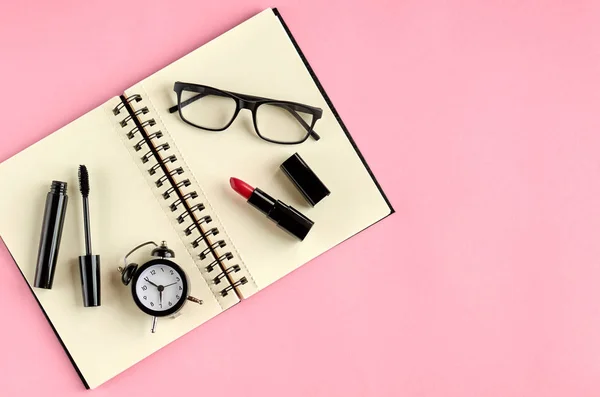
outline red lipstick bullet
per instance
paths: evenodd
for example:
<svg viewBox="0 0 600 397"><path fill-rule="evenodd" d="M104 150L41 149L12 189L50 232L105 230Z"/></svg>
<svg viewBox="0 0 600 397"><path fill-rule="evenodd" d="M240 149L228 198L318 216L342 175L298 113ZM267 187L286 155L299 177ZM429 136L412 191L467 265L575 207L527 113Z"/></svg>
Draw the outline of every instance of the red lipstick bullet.
<svg viewBox="0 0 600 397"><path fill-rule="evenodd" d="M287 205L279 200L277 200L258 188L254 188L245 182L232 177L230 183L232 189L245 198L247 202L265 214L279 226L283 229L302 240L304 239L314 224L315 223L292 207Z"/></svg>
<svg viewBox="0 0 600 397"><path fill-rule="evenodd" d="M241 180L233 177L231 177L230 180L230 184L234 191L235 191L240 194L240 195L246 199L249 199L254 189L253 187Z"/></svg>

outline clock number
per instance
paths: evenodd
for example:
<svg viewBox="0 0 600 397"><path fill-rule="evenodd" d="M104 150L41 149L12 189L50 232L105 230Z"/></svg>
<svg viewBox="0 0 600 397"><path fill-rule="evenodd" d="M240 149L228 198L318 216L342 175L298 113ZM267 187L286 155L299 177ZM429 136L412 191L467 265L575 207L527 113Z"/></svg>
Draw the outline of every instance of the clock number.
<svg viewBox="0 0 600 397"><path fill-rule="evenodd" d="M151 270L150 272L153 276L154 274L155 276L156 272L155 270Z"/></svg>
<svg viewBox="0 0 600 397"><path fill-rule="evenodd" d="M160 268L162 272L164 272L164 268L162 267Z"/></svg>
<svg viewBox="0 0 600 397"><path fill-rule="evenodd" d="M176 295L176 299L179 299L180 297L180 295Z"/></svg>
<svg viewBox="0 0 600 397"><path fill-rule="evenodd" d="M180 280L180 278L178 277L176 277L176 281L179 282Z"/></svg>
<svg viewBox="0 0 600 397"><path fill-rule="evenodd" d="M174 273L174 271L172 270L170 270L170 275L173 275Z"/></svg>
<svg viewBox="0 0 600 397"><path fill-rule="evenodd" d="M147 296L143 296L143 299L146 300L147 300Z"/></svg>
<svg viewBox="0 0 600 397"><path fill-rule="evenodd" d="M145 285L143 285L142 288L142 290L145 290L143 291L147 290L148 287Z"/></svg>
<svg viewBox="0 0 600 397"><path fill-rule="evenodd" d="M154 304L153 301L152 303L151 301L150 304L153 308Z"/></svg>
<svg viewBox="0 0 600 397"><path fill-rule="evenodd" d="M179 286L179 290L182 290L182 286Z"/></svg>
<svg viewBox="0 0 600 397"><path fill-rule="evenodd" d="M169 306L172 306L172 302L170 300L168 303Z"/></svg>
<svg viewBox="0 0 600 397"><path fill-rule="evenodd" d="M160 308L162 308L162 304L160 302L159 304Z"/></svg>
<svg viewBox="0 0 600 397"><path fill-rule="evenodd" d="M149 282L150 281L148 277L146 277L143 279L147 282Z"/></svg>

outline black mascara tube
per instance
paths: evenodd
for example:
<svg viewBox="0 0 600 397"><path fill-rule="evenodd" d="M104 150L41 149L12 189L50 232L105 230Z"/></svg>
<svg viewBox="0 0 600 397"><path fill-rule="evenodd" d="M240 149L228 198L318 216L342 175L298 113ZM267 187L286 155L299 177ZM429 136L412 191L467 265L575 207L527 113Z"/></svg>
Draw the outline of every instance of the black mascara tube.
<svg viewBox="0 0 600 397"><path fill-rule="evenodd" d="M52 287L64 221L68 199L66 192L68 183L59 181L52 181L50 191L47 195L41 233L35 277L34 286L38 288L51 289Z"/></svg>

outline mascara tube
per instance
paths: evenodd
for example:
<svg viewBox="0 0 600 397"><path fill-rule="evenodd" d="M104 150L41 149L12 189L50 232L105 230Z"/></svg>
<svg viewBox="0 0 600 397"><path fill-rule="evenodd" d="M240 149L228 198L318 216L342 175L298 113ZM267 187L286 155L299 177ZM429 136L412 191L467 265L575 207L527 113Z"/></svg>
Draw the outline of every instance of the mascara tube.
<svg viewBox="0 0 600 397"><path fill-rule="evenodd" d="M66 192L68 183L59 181L52 181L50 191L47 195L46 200L39 246L37 263L34 284L36 288L52 289L53 281L60 243L68 199Z"/></svg>

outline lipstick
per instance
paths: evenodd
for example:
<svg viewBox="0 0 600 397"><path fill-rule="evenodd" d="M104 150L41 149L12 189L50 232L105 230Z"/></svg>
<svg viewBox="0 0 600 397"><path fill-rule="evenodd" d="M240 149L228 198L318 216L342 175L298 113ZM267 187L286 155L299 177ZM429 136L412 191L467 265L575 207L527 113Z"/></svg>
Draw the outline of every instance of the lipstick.
<svg viewBox="0 0 600 397"><path fill-rule="evenodd" d="M232 177L230 183L232 189L245 198L247 202L259 210L280 227L301 240L304 239L314 224L315 223L292 207L287 205L279 200L275 199L265 192L258 188L254 188L245 182Z"/></svg>

